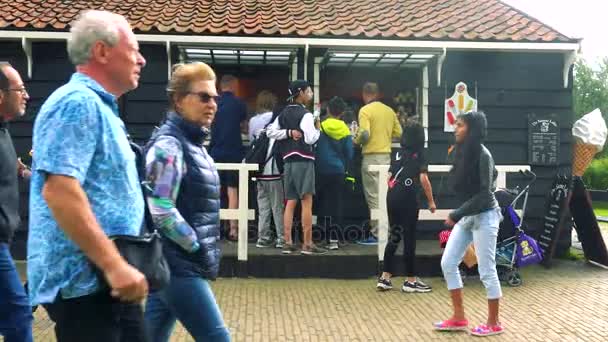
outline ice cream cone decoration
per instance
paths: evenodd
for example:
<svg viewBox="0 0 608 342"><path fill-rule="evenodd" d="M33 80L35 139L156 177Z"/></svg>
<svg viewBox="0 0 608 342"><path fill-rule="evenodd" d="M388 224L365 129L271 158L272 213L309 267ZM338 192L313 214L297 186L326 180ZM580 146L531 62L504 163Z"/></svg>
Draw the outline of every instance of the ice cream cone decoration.
<svg viewBox="0 0 608 342"><path fill-rule="evenodd" d="M454 94L449 98L445 100L444 130L446 132L454 132L454 124L457 116L468 112L477 110L477 100L468 95L467 86L464 82L459 82L455 88Z"/></svg>
<svg viewBox="0 0 608 342"><path fill-rule="evenodd" d="M574 146L573 155L572 175L582 177L586 170L591 163L596 153L599 152L596 146L589 144L585 144L580 141L576 141Z"/></svg>
<svg viewBox="0 0 608 342"><path fill-rule="evenodd" d="M573 176L582 176L592 161L595 155L603 149L608 133L607 127L600 110L596 109L575 122L572 129L572 133L575 141L573 152L572 171Z"/></svg>

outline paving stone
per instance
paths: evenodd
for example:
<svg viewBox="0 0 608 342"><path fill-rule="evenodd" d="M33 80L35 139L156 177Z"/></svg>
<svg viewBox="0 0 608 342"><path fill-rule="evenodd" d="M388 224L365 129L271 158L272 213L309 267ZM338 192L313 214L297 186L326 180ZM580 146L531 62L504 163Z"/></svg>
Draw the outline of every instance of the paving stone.
<svg viewBox="0 0 608 342"><path fill-rule="evenodd" d="M376 292L374 279L360 280L300 279L235 279L218 279L212 286L234 341L379 341L469 341L469 335L436 332L431 329L432 322L447 318L450 314L448 292L441 278L424 279L433 285L433 292L428 294L404 294L398 291ZM518 341L608 341L608 272L581 262L559 261L551 270L535 266L522 270L524 284L518 288L503 287L504 296L501 309L501 319L506 329L505 335L487 340ZM480 323L485 318L486 310L485 292L478 279L468 279L465 283L465 304L471 325ZM36 312L34 326L35 341L55 342L53 324L42 307ZM194 341L179 323L171 338L171 342ZM403 279L395 279L396 284Z"/></svg>

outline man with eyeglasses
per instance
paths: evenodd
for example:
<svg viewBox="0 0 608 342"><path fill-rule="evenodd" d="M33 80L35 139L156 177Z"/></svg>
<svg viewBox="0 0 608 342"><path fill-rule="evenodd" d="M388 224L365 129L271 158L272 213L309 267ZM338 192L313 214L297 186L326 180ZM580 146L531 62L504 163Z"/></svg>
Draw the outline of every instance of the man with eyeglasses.
<svg viewBox="0 0 608 342"><path fill-rule="evenodd" d="M21 165L15 151L7 126L7 122L24 115L29 97L19 74L8 62L0 62L0 335L4 336L6 342L19 341L32 341L32 315L28 297L20 279L10 253L9 244L12 239L14 232L20 224L18 177L20 175L24 176L24 171L20 170Z"/></svg>

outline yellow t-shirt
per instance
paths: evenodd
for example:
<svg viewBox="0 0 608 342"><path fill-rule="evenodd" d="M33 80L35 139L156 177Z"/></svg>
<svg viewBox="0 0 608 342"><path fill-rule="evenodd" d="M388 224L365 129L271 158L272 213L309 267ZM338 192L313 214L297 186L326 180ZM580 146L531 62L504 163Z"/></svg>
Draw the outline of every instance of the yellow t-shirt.
<svg viewBox="0 0 608 342"><path fill-rule="evenodd" d="M393 109L379 101L374 101L361 108L359 112L359 130L356 142L363 145L362 154L381 153L391 153L392 138L400 138L402 133L402 129L396 114ZM369 135L367 141L363 141L365 135Z"/></svg>

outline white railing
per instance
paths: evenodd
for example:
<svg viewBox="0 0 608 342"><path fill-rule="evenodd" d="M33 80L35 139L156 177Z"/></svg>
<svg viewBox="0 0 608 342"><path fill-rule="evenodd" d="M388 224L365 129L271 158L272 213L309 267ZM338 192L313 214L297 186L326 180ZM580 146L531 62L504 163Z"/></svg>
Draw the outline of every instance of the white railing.
<svg viewBox="0 0 608 342"><path fill-rule="evenodd" d="M248 257L248 221L255 219L255 210L249 209L249 172L258 170L258 164L230 163L217 163L216 165L218 170L229 170L238 171L239 175L239 196L238 209L220 209L220 220L238 220L238 238L237 259L240 261L247 261ZM370 220L377 220L378 232L378 257L381 262L383 259L384 251L388 238L388 216L385 200L378 200L379 208L371 209ZM496 165L498 173L497 182L497 187L502 188L506 187L506 173L516 173L522 170L531 170L530 166L526 165ZM369 168L370 171L379 173L378 191L379 199L385 199L388 189L387 182L383 180L388 179L388 165L371 165ZM422 220L434 220L441 221L446 219L451 209L438 209L435 213L431 213L427 210L421 210L419 218ZM452 166L448 165L429 165L429 172L444 173L448 172ZM317 218L313 217L313 224Z"/></svg>
<svg viewBox="0 0 608 342"><path fill-rule="evenodd" d="M389 165L370 165L369 170L373 172L379 172L378 192L379 204L379 208L371 209L370 216L370 220L377 220L378 232L378 255L379 261L383 261L384 254L384 250L388 240L388 215L385 200L388 189L387 181ZM530 166L526 165L495 165L498 172L497 181L497 188L506 188L506 173L516 173L522 170L531 170ZM421 210L419 217L420 220L445 220L452 209L438 209L434 214L427 210ZM429 165L429 172L445 173L449 172L451 165Z"/></svg>
<svg viewBox="0 0 608 342"><path fill-rule="evenodd" d="M238 238L237 259L240 261L246 261L248 253L248 220L255 220L255 212L253 209L249 209L249 172L259 170L259 166L256 164L234 163L217 163L216 166L218 170L237 170L239 174L238 203L238 209L220 209L220 220L238 220Z"/></svg>

